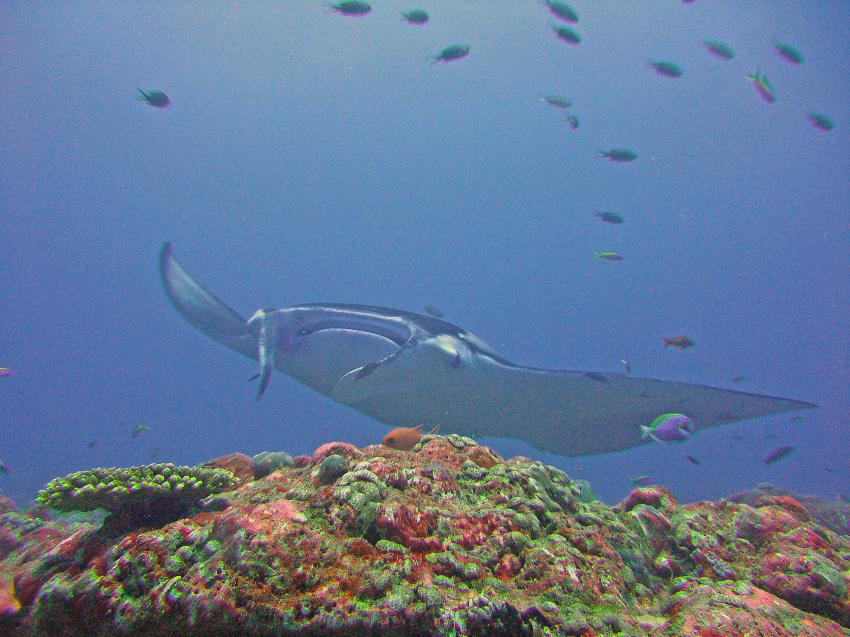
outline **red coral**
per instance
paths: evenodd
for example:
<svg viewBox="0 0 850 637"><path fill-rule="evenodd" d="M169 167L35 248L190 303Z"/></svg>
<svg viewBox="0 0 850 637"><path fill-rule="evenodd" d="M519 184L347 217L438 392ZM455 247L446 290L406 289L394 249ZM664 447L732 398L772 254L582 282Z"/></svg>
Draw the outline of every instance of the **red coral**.
<svg viewBox="0 0 850 637"><path fill-rule="evenodd" d="M404 505L391 506L383 504L378 509L375 521L375 525L384 532L386 537L405 546L414 552L430 552L444 550L444 543L432 534L436 526L436 512L428 510L425 511Z"/></svg>
<svg viewBox="0 0 850 637"><path fill-rule="evenodd" d="M460 537L455 541L466 550L478 546L491 543L495 535L500 535L519 528L509 517L494 512L490 512L482 516L458 515L452 519L452 533L459 533Z"/></svg>
<svg viewBox="0 0 850 637"><path fill-rule="evenodd" d="M339 441L336 441L323 444L316 449L312 455L312 463L317 464L326 458L327 456L337 454L353 459L357 459L361 457L361 451L353 443Z"/></svg>
<svg viewBox="0 0 850 637"><path fill-rule="evenodd" d="M665 487L658 485L654 485L650 487L639 487L632 490L615 508L625 512L629 511L640 504L645 504L661 510L668 510L673 508L677 505L677 501L670 490Z"/></svg>
<svg viewBox="0 0 850 637"><path fill-rule="evenodd" d="M811 522L812 516L806 507L797 499L789 495L762 495L757 498L754 504L755 507L776 506L780 507L789 512L801 522Z"/></svg>

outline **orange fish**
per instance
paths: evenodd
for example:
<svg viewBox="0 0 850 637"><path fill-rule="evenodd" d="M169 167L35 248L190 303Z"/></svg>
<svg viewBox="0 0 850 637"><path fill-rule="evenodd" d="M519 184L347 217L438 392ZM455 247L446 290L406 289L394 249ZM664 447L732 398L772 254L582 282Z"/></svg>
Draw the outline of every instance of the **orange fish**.
<svg viewBox="0 0 850 637"><path fill-rule="evenodd" d="M394 449L408 451L412 449L419 441L423 435L422 431L423 425L418 425L414 427L399 427L392 430L384 436L383 441L384 445ZM431 434L438 432L439 424L426 433Z"/></svg>

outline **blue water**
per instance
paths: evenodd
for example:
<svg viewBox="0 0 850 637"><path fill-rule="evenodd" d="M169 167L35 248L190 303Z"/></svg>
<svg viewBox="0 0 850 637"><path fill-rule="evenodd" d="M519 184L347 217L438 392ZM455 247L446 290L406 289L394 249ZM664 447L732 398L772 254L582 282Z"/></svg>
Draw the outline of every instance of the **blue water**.
<svg viewBox="0 0 850 637"><path fill-rule="evenodd" d="M500 453L537 456L591 482L599 496L614 502L631 488L629 477L647 473L685 500L720 497L763 481L828 496L850 489L848 212L850 201L850 18L846 2L575 2L583 43L569 46L551 33L553 19L539 2L428 1L431 22L419 28L399 21L408 3L374 0L371 15L353 19L328 12L319 1L281 3L4 3L0 10L0 360L15 376L0 379L0 457L12 472L0 477L1 490L25 505L48 479L83 467L166 461L194 463L227 453L283 449L298 455L336 438L362 445L378 442L389 428L276 374L263 401L254 402L256 364L202 336L173 311L160 286L157 253L167 239L190 272L241 313L304 302L366 303L419 311L427 302L519 364L620 372L620 358L629 359L636 375L702 383L816 402L820 409L707 429L682 444L651 444L628 452L583 458L556 457L512 441L487 439ZM570 96L582 127L571 131L558 110L539 101L544 92ZM767 105L744 77L757 66L770 78L779 100ZM453 42L472 46L467 59L431 67L429 57ZM134 99L137 87L165 90L174 103L162 111ZM700 45L703 38L725 40L737 53L731 61L716 60ZM806 58L800 66L788 65L770 46L776 39L794 44ZM631 165L604 161L596 150L630 147L640 155ZM648 65L649 58L675 61L685 70L679 79L660 77ZM828 134L809 125L805 111L827 112L837 124ZM687 333L698 345L685 351L661 347L662 337ZM796 453L768 467L761 458L780 444L796 445ZM620 227L593 218L595 210L617 210L627 221ZM598 261L595 250L620 250L623 262ZM153 428L132 439L130 430L143 421Z"/></svg>

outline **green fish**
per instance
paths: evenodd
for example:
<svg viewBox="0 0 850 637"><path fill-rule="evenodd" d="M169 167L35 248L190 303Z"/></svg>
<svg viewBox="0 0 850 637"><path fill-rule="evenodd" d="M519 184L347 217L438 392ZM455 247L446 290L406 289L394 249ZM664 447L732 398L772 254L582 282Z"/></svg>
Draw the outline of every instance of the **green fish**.
<svg viewBox="0 0 850 637"><path fill-rule="evenodd" d="M559 108L565 109L570 107L573 105L573 101L569 99L559 95L542 95L541 100L554 107Z"/></svg>
<svg viewBox="0 0 850 637"><path fill-rule="evenodd" d="M774 47L780 56L788 62L795 65L802 63L804 59L801 53L791 45L782 43L775 43Z"/></svg>
<svg viewBox="0 0 850 637"><path fill-rule="evenodd" d="M734 58L735 54L732 48L724 43L717 41L706 40L703 43L707 50L715 57L719 59L728 60Z"/></svg>
<svg viewBox="0 0 850 637"><path fill-rule="evenodd" d="M544 0L544 2L551 13L558 18L571 23L577 23L579 19L577 12L569 5L559 0Z"/></svg>
<svg viewBox="0 0 850 637"><path fill-rule="evenodd" d="M620 224L624 223L623 217L617 213L605 211L599 211L594 213L596 217L603 221L607 223L614 224Z"/></svg>
<svg viewBox="0 0 850 637"><path fill-rule="evenodd" d="M580 124L578 117L574 114L569 114L565 118L570 127L574 130L578 129Z"/></svg>
<svg viewBox="0 0 850 637"><path fill-rule="evenodd" d="M666 77L675 78L681 77L683 74L682 68L672 62L662 61L650 61L650 65L654 68L657 73Z"/></svg>
<svg viewBox="0 0 850 637"><path fill-rule="evenodd" d="M365 15L371 12L371 6L366 2L358 0L344 0L339 2L324 4L332 11L343 15L354 16L360 16Z"/></svg>
<svg viewBox="0 0 850 637"><path fill-rule="evenodd" d="M559 39L570 44L577 44L581 42L581 37L576 31L569 27L561 25L552 25L552 29Z"/></svg>
<svg viewBox="0 0 850 637"><path fill-rule="evenodd" d="M470 51L470 47L467 45L450 45L432 58L431 65L441 62L448 62L461 59L467 56Z"/></svg>
<svg viewBox="0 0 850 637"><path fill-rule="evenodd" d="M597 151L600 155L600 156L616 162L628 162L633 161L637 158L637 154L629 149L621 148L616 148L608 150L601 150Z"/></svg>
<svg viewBox="0 0 850 637"><path fill-rule="evenodd" d="M403 19L410 24L419 25L426 23L429 19L428 13L422 9L412 9L402 13Z"/></svg>
<svg viewBox="0 0 850 637"><path fill-rule="evenodd" d="M623 256L619 252L613 251L596 251L595 254L596 257L602 259L614 261L619 261L623 260Z"/></svg>
<svg viewBox="0 0 850 637"><path fill-rule="evenodd" d="M131 438L135 438L139 436L142 432L151 430L151 426L144 422L136 425L132 428L131 433Z"/></svg>
<svg viewBox="0 0 850 637"><path fill-rule="evenodd" d="M807 116L814 127L824 131L831 131L834 127L834 123L832 119L825 114L813 113L808 113Z"/></svg>

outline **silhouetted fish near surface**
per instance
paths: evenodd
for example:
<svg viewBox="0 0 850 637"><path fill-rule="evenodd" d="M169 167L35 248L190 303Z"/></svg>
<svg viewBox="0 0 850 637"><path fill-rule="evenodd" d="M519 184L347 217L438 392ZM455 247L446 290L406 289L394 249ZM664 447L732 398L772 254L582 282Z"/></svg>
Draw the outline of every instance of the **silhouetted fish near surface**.
<svg viewBox="0 0 850 637"><path fill-rule="evenodd" d="M681 413L667 413L657 416L648 426L644 425L640 426L641 434L641 438L649 438L658 442L662 442L683 441L695 431L695 426L692 419Z"/></svg>
<svg viewBox="0 0 850 637"><path fill-rule="evenodd" d="M703 43L708 52L718 59L727 60L734 58L735 54L732 48L724 43L717 41L706 40Z"/></svg>
<svg viewBox="0 0 850 637"><path fill-rule="evenodd" d="M574 114L570 114L566 116L566 120L572 130L578 130L580 123L578 117Z"/></svg>
<svg viewBox="0 0 850 637"><path fill-rule="evenodd" d="M0 378L5 377L10 377L14 374L12 370L8 368L4 367L0 368Z"/></svg>
<svg viewBox="0 0 850 637"><path fill-rule="evenodd" d="M598 211L593 214L602 221L611 224L619 225L625 222L622 216L614 212L606 211Z"/></svg>
<svg viewBox="0 0 850 637"><path fill-rule="evenodd" d="M344 0L337 2L333 2L324 4L332 11L347 16L362 16L371 12L371 6L366 2L359 0Z"/></svg>
<svg viewBox="0 0 850 637"><path fill-rule="evenodd" d="M776 101L776 95L772 86L769 82L766 76L761 73L757 68L754 72L746 76L753 84L757 92L762 98L765 101L772 104Z"/></svg>
<svg viewBox="0 0 850 637"><path fill-rule="evenodd" d="M783 445L771 451L764 459L765 464L769 465L782 459L789 455L796 447L788 445Z"/></svg>
<svg viewBox="0 0 850 637"><path fill-rule="evenodd" d="M552 25L551 28L558 38L563 41L570 44L577 44L581 42L581 36L573 29L563 25Z"/></svg>
<svg viewBox="0 0 850 637"><path fill-rule="evenodd" d="M781 57L791 64L798 64L802 63L804 59L801 53L794 47L788 44L782 43L775 43L774 48Z"/></svg>
<svg viewBox="0 0 850 637"><path fill-rule="evenodd" d="M568 4L559 0L544 0L544 3L552 14L556 17L570 23L576 23L579 21L579 17L576 11Z"/></svg>
<svg viewBox="0 0 850 637"><path fill-rule="evenodd" d="M403 20L410 24L417 25L421 25L427 23L429 19L428 13L422 9L413 9L402 12Z"/></svg>
<svg viewBox="0 0 850 637"><path fill-rule="evenodd" d="M688 461L695 465L699 465L701 464L699 460L695 457L689 454L684 455Z"/></svg>
<svg viewBox="0 0 850 637"><path fill-rule="evenodd" d="M438 318L444 318L444 313L440 309L433 305L429 304L425 304L422 309L429 315Z"/></svg>
<svg viewBox="0 0 850 637"><path fill-rule="evenodd" d="M807 116L814 127L826 132L833 130L834 126L833 120L825 114L815 113L807 113Z"/></svg>
<svg viewBox="0 0 850 637"><path fill-rule="evenodd" d="M654 68L657 74L667 77L674 78L682 77L683 73L682 68L672 62L664 61L650 61L650 65Z"/></svg>
<svg viewBox="0 0 850 637"><path fill-rule="evenodd" d="M619 162L629 162L633 161L637 158L637 154L632 150L624 148L614 148L607 150L601 150L597 151L601 157L609 159L610 161Z"/></svg>
<svg viewBox="0 0 850 637"><path fill-rule="evenodd" d="M131 438L135 438L139 436L142 432L151 430L151 426L146 423L139 423L132 428L131 433Z"/></svg>
<svg viewBox="0 0 850 637"><path fill-rule="evenodd" d="M678 335L673 337L663 337L663 343L664 347L672 346L678 349L683 349L694 346L695 342L687 336L683 335Z"/></svg>
<svg viewBox="0 0 850 637"><path fill-rule="evenodd" d="M557 108L566 109L572 106L574 102L570 99L559 95L541 95L540 99L548 104Z"/></svg>
<svg viewBox="0 0 850 637"><path fill-rule="evenodd" d="M158 90L144 91L139 88L138 90L140 94L137 99L144 101L150 106L162 109L168 107L171 103L170 98L163 92Z"/></svg>
<svg viewBox="0 0 850 637"><path fill-rule="evenodd" d="M444 63L461 59L467 56L470 51L470 47L467 45L451 45L445 48L433 57L431 64Z"/></svg>
<svg viewBox="0 0 850 637"><path fill-rule="evenodd" d="M744 382L742 381L747 380L747 377L742 375L737 375L739 376L735 376L730 379L730 382L737 383Z"/></svg>
<svg viewBox="0 0 850 637"><path fill-rule="evenodd" d="M623 256L619 252L613 251L596 251L594 255L598 258L611 261L623 261Z"/></svg>

